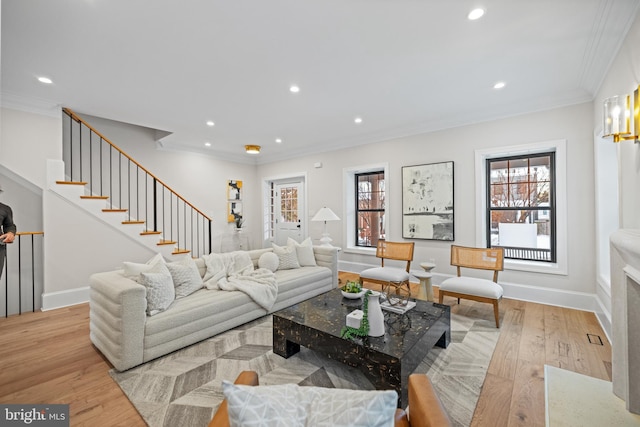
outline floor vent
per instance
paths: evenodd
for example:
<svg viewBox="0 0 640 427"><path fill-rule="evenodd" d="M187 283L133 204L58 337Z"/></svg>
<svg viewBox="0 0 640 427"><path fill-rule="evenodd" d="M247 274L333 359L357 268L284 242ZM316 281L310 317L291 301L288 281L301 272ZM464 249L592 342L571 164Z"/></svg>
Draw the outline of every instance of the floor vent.
<svg viewBox="0 0 640 427"><path fill-rule="evenodd" d="M588 339L591 344L599 345L603 345L603 342L600 336L592 334L587 334Z"/></svg>

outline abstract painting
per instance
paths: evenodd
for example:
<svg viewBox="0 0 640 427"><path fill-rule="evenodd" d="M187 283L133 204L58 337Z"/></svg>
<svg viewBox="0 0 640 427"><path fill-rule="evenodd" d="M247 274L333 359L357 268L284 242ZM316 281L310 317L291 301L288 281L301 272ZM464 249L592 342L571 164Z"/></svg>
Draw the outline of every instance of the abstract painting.
<svg viewBox="0 0 640 427"><path fill-rule="evenodd" d="M446 162L402 167L402 188L403 238L454 241L454 162Z"/></svg>

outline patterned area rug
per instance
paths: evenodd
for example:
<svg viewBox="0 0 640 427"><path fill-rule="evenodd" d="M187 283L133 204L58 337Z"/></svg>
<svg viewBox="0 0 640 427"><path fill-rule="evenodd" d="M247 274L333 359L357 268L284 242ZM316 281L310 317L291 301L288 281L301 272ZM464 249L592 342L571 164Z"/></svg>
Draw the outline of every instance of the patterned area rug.
<svg viewBox="0 0 640 427"><path fill-rule="evenodd" d="M240 371L247 370L258 371L261 385L292 383L333 388L374 389L369 381L358 371L324 357L302 347L300 352L287 360L272 353L272 320L270 315L260 319L122 373L111 369L110 374L137 409L147 424L152 427L184 425L195 426L207 426L223 397L221 389L222 380L234 381ZM499 334L492 320L478 320L451 313L452 340L447 350L435 346L415 371L428 374L455 426L469 426Z"/></svg>

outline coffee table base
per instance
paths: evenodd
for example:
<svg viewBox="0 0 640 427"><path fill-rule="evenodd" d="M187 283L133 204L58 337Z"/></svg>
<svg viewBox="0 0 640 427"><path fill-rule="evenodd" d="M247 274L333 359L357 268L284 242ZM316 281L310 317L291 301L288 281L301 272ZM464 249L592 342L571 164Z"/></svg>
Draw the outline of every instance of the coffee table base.
<svg viewBox="0 0 640 427"><path fill-rule="evenodd" d="M450 316L448 311L447 316L435 322L402 360L374 350L350 340L340 338L278 316L273 317L273 352L287 359L299 351L301 345L351 367L358 369L369 379L376 389L381 390L394 389L399 394L398 407L408 402L408 377L418 366L431 348L436 345L443 348L447 347L450 341Z"/></svg>

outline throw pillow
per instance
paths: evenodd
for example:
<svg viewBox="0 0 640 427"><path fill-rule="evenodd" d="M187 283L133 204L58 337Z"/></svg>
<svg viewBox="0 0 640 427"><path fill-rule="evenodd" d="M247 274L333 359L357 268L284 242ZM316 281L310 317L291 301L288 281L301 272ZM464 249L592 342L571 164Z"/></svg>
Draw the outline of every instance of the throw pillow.
<svg viewBox="0 0 640 427"><path fill-rule="evenodd" d="M329 388L311 387L311 390L301 390L305 397L301 400L310 402L307 408L308 417L306 425L322 427L390 427L394 426L395 413L397 406L398 395L396 391L390 390L380 391L368 390L330 389Z"/></svg>
<svg viewBox="0 0 640 427"><path fill-rule="evenodd" d="M227 400L230 426L254 425L259 426L281 425L286 426L342 427L393 427L398 395L394 390L379 391L336 389L305 386L301 387L295 384L256 386L237 385L223 381L223 392Z"/></svg>
<svg viewBox="0 0 640 427"><path fill-rule="evenodd" d="M229 422L230 427L237 427L249 425L254 426L275 426L300 427L305 426L306 415L301 410L302 408L298 401L298 393L296 384L289 384L273 386L250 386L236 385L223 380L222 388L228 406Z"/></svg>
<svg viewBox="0 0 640 427"><path fill-rule="evenodd" d="M279 259L277 255L273 252L266 252L261 255L258 261L259 268L265 268L273 272L277 271L279 264Z"/></svg>
<svg viewBox="0 0 640 427"><path fill-rule="evenodd" d="M278 269L281 270L291 269L295 269L300 267L297 257L297 253L294 245L283 247L279 246L275 244L272 244L275 253L279 259L279 264Z"/></svg>
<svg viewBox="0 0 640 427"><path fill-rule="evenodd" d="M167 309L172 304L175 299L175 290L173 284L172 277L168 274L143 272L140 275L142 285L146 287L147 313L150 317Z"/></svg>
<svg viewBox="0 0 640 427"><path fill-rule="evenodd" d="M300 266L317 266L316 262L311 238L309 237L300 243L289 237L288 240L288 247L293 245L296 249L297 256Z"/></svg>
<svg viewBox="0 0 640 427"><path fill-rule="evenodd" d="M140 273L144 272L148 272L158 263L164 264L164 260L163 255L159 253L143 264L144 263L123 262L124 276L139 283L141 283Z"/></svg>
<svg viewBox="0 0 640 427"><path fill-rule="evenodd" d="M197 266L192 258L188 256L184 256L181 260L166 264L172 277L175 288L175 298L181 298L187 296L203 287L203 282Z"/></svg>

